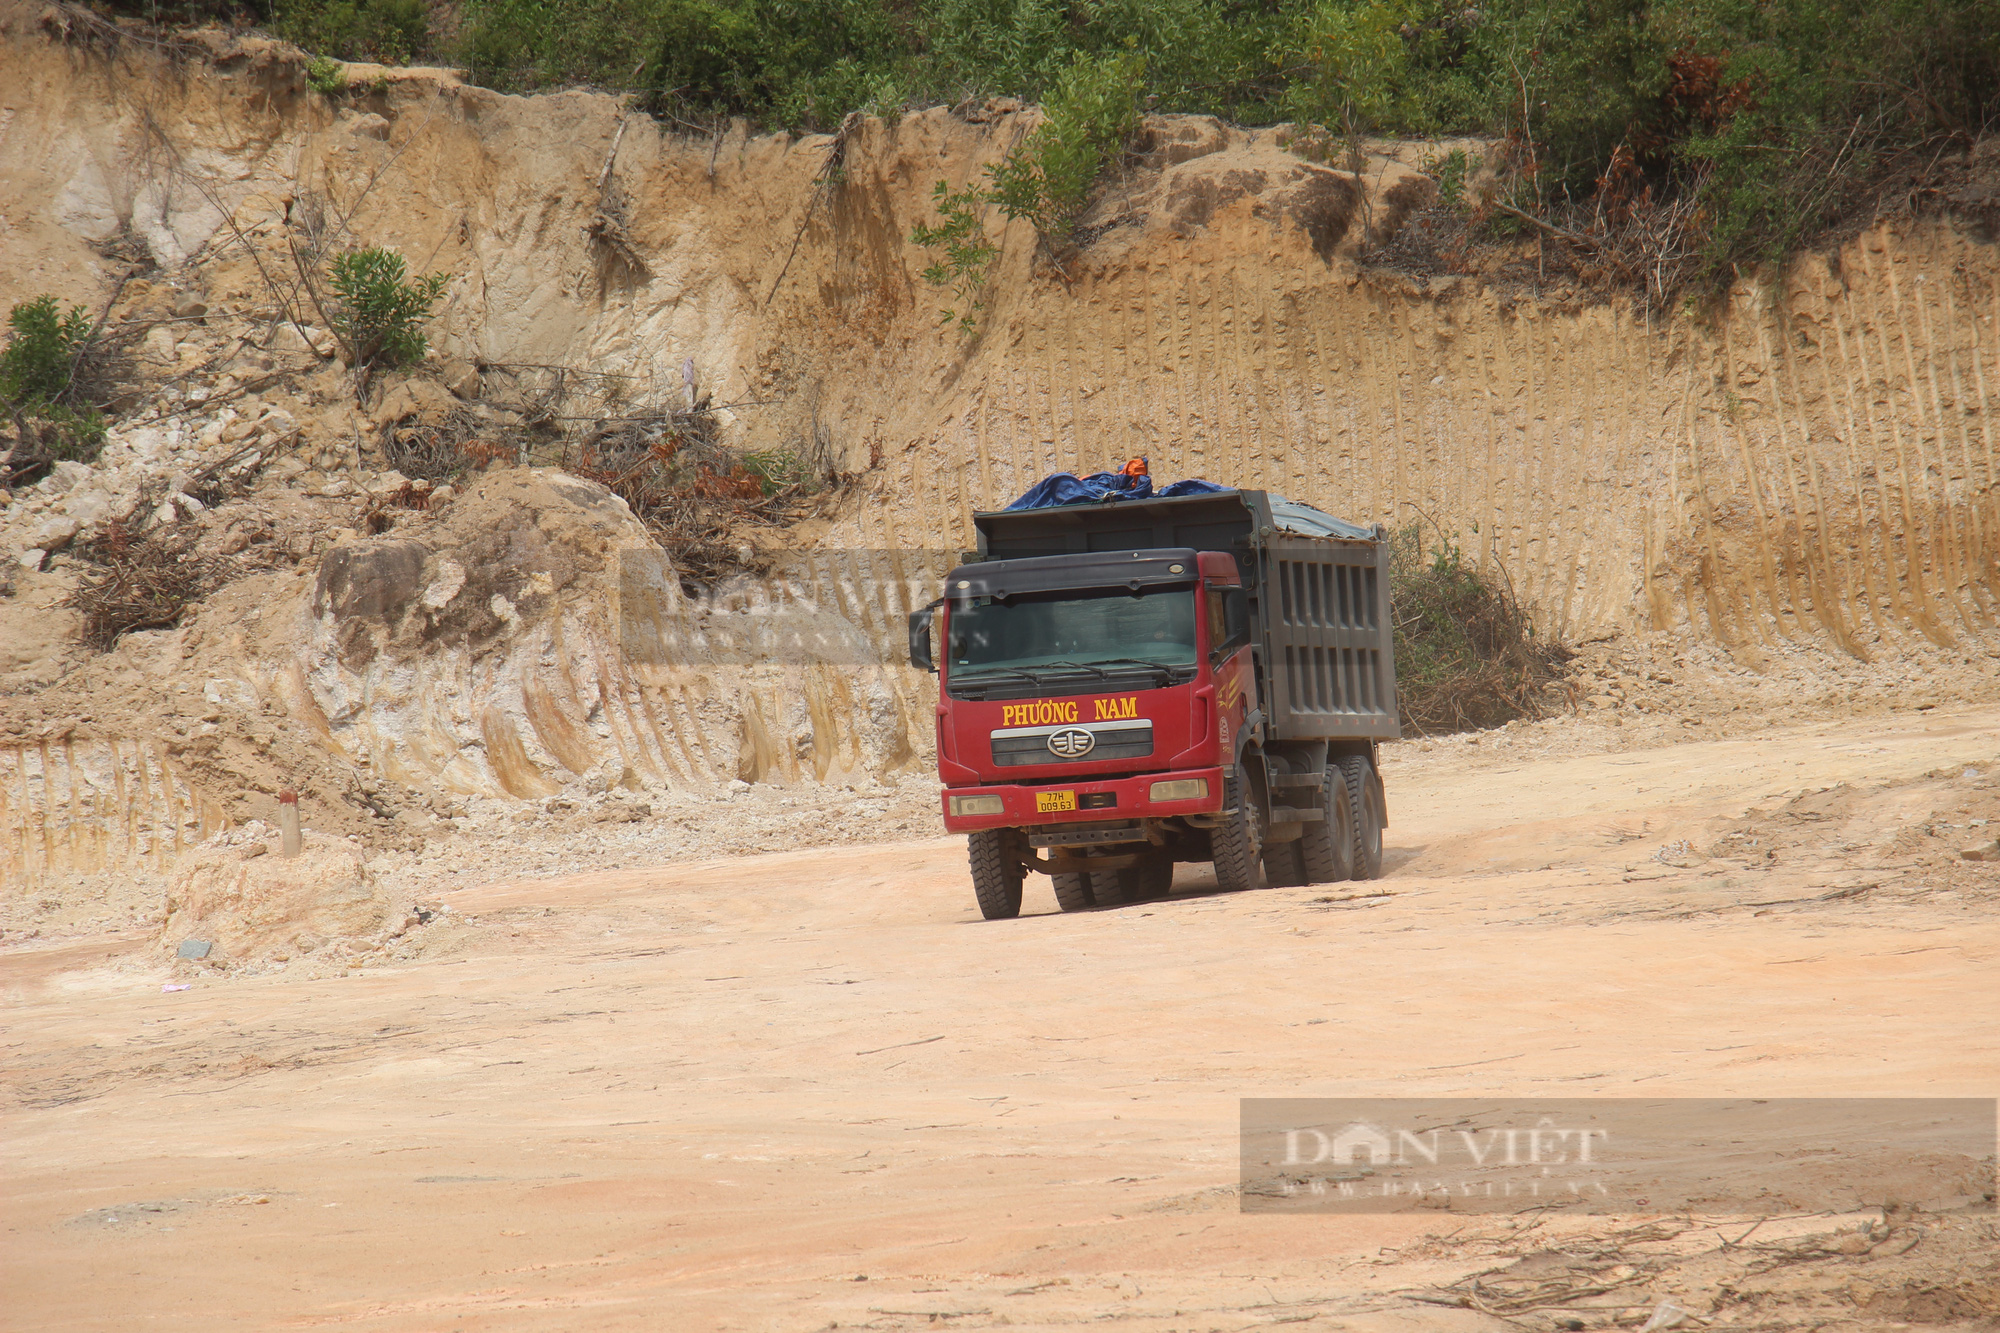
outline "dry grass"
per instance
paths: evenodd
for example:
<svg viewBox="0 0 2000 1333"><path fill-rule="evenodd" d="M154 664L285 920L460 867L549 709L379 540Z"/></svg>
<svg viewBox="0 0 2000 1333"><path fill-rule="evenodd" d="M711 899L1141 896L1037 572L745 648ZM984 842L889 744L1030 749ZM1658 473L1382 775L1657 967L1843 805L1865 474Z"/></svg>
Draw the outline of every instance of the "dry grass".
<svg viewBox="0 0 2000 1333"><path fill-rule="evenodd" d="M602 422L567 450L561 466L576 475L599 482L622 497L671 557L685 584L705 585L747 566L743 553L748 529L787 524L804 515L835 480L827 460L787 450L762 453L734 451L720 444L715 417L703 406L653 414L643 411Z"/></svg>
<svg viewBox="0 0 2000 1333"><path fill-rule="evenodd" d="M412 479L443 483L454 479L476 463L514 451L491 440L493 429L464 407L456 407L437 424L420 423L395 427L382 444L385 456L393 469Z"/></svg>
<svg viewBox="0 0 2000 1333"><path fill-rule="evenodd" d="M83 612L82 642L99 651L111 651L121 636L132 631L175 628L189 611L239 573L236 562L226 557L198 554L199 531L189 526L158 528L134 539L123 524L113 523L94 542L78 550L91 564L63 604Z"/></svg>
<svg viewBox="0 0 2000 1333"><path fill-rule="evenodd" d="M397 447L418 471L398 465L406 475L438 477L431 461L447 449L458 453L460 468L496 460L515 460L555 467L605 486L624 500L673 561L690 592L755 564L744 553L756 529L787 525L812 512L842 484L830 439L819 429L791 447L759 452L724 445L720 412L745 409L755 404L712 405L688 367L676 385L555 365L495 364L482 367L495 393L486 400L487 421L457 414L426 437L422 427ZM498 428L489 417L496 412L508 419Z"/></svg>
<svg viewBox="0 0 2000 1333"><path fill-rule="evenodd" d="M1427 551L1420 526L1412 524L1391 534L1391 589L1399 702L1403 725L1424 735L1492 727L1519 718L1538 718L1574 705L1574 690L1562 679L1572 652L1562 643L1539 635L1500 570L1484 571L1465 562L1460 549L1444 536Z"/></svg>

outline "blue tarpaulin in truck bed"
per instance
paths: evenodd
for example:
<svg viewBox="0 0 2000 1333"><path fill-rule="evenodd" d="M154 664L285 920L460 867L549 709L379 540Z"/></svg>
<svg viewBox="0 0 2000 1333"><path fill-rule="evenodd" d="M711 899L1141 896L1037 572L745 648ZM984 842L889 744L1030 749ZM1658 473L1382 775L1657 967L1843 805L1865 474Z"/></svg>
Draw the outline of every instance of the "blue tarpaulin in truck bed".
<svg viewBox="0 0 2000 1333"><path fill-rule="evenodd" d="M1005 508L1009 511L1220 493L1236 489L1194 478L1155 487L1148 472L1147 459L1135 456L1122 469L1081 476L1065 473L1050 474ZM1350 540L1374 540L1375 529L1338 519L1310 505L1293 501L1275 493L1266 493L1276 527L1296 535L1321 536Z"/></svg>
<svg viewBox="0 0 2000 1333"><path fill-rule="evenodd" d="M1016 510L1155 498L1165 498L1222 492L1231 488L1196 479L1184 480L1157 487L1144 471L1132 472L1134 463L1144 466L1144 459L1135 459L1122 471L1107 471L1085 476L1057 473L1044 478L1006 508Z"/></svg>

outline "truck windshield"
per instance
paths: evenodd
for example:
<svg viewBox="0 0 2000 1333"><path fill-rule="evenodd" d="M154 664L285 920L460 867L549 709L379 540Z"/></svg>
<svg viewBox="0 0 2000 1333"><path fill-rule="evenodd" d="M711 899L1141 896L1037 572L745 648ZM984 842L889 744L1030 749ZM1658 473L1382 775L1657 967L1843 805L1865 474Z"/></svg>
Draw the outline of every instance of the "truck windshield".
<svg viewBox="0 0 2000 1333"><path fill-rule="evenodd" d="M1006 599L978 598L953 604L949 620L948 662L953 676L967 677L1005 669L1062 671L1096 664L1186 666L1196 662L1195 597L1190 587L1132 590L1115 589L1027 594Z"/></svg>

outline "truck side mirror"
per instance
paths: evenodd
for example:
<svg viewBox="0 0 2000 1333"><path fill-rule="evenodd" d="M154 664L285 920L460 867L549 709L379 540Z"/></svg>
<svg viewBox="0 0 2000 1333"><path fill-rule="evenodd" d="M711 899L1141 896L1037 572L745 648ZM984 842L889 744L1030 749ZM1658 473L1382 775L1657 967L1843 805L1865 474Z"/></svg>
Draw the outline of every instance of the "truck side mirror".
<svg viewBox="0 0 2000 1333"><path fill-rule="evenodd" d="M931 630L935 609L927 608L908 614L908 642L910 662L914 668L931 673L938 671L932 654Z"/></svg>

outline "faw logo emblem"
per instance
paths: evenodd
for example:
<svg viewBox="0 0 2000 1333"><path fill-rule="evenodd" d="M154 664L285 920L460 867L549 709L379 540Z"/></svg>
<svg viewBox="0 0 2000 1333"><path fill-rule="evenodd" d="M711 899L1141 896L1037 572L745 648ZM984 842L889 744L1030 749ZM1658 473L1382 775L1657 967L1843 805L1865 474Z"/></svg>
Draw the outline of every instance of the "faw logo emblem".
<svg viewBox="0 0 2000 1333"><path fill-rule="evenodd" d="M1047 738L1046 747L1055 755L1066 758L1075 758L1086 754L1093 749L1096 743L1096 735L1082 728L1067 728L1055 732Z"/></svg>
<svg viewBox="0 0 2000 1333"><path fill-rule="evenodd" d="M1098 699L1093 701L1095 721L1123 719L1132 719L1137 717L1137 696L1126 696L1119 698Z"/></svg>

